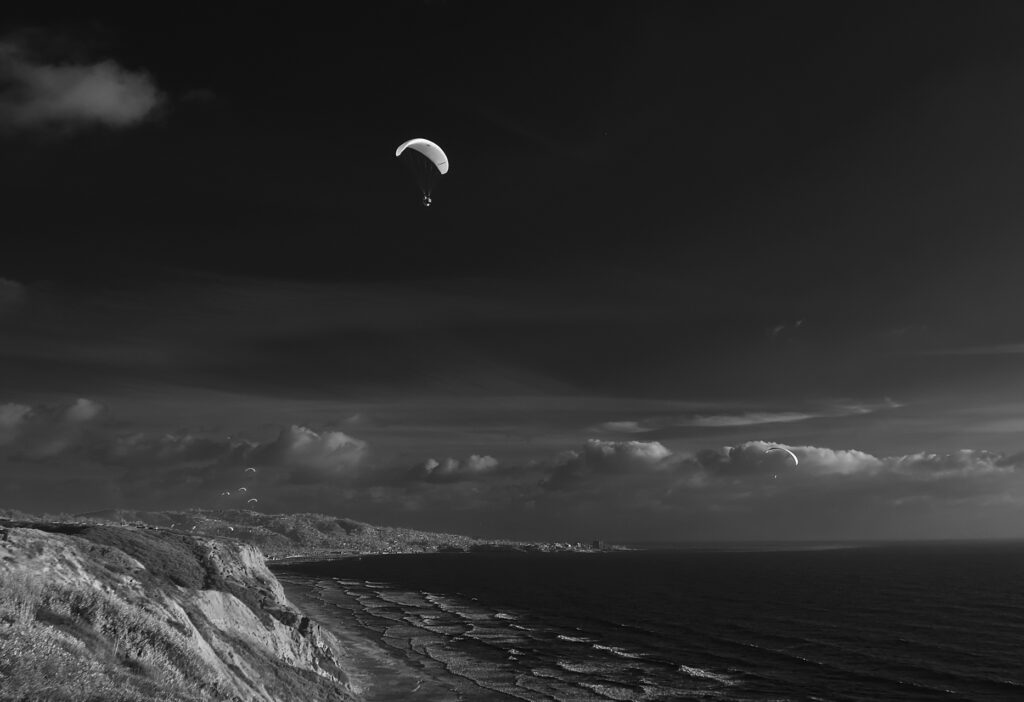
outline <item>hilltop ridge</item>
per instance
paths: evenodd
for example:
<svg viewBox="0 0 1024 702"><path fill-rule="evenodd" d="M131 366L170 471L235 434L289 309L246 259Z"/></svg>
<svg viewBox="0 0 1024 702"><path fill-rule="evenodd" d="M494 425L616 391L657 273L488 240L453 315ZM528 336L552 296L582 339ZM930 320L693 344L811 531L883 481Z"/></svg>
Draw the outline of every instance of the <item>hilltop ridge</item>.
<svg viewBox="0 0 1024 702"><path fill-rule="evenodd" d="M562 542L527 542L499 539L482 539L454 534L428 532L398 527L377 526L346 518L314 513L274 514L235 509L197 509L156 511L112 510L45 518L34 518L21 514L14 520L25 525L41 521L80 527L99 524L129 526L145 530L161 530L240 541L257 547L271 560L290 558L326 559L350 555L496 550L541 551L594 550L589 544ZM0 509L0 523L5 512Z"/></svg>

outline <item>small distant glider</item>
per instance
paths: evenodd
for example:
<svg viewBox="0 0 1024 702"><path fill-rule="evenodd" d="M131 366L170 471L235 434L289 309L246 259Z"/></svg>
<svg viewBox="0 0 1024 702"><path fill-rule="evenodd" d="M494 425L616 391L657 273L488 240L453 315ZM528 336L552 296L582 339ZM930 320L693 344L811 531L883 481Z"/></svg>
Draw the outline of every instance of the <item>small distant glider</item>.
<svg viewBox="0 0 1024 702"><path fill-rule="evenodd" d="M243 493L247 492L247 488L246 487L242 487L240 488L239 488L238 492Z"/></svg>
<svg viewBox="0 0 1024 702"><path fill-rule="evenodd" d="M247 467L245 470L245 472L253 472L253 473L257 472L255 468L253 467Z"/></svg>
<svg viewBox="0 0 1024 702"><path fill-rule="evenodd" d="M256 498L252 498L248 500L248 503L258 503L258 499Z"/></svg>

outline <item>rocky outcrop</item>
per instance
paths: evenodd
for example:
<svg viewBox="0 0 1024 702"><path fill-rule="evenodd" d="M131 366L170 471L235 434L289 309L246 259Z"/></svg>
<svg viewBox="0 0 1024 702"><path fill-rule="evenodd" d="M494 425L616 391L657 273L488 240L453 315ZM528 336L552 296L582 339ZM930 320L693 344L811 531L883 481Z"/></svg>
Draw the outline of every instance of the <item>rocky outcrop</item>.
<svg viewBox="0 0 1024 702"><path fill-rule="evenodd" d="M146 531L129 528L37 524L43 528L0 527L0 699L105 700L335 700L354 699L355 694L340 663L344 654L338 641L290 604L259 550L247 544L164 531Z"/></svg>

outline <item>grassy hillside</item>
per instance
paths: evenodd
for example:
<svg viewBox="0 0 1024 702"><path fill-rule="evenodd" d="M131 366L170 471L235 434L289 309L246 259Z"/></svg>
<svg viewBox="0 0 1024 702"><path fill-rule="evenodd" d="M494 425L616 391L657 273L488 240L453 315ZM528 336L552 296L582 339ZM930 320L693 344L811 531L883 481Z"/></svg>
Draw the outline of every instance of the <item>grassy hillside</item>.
<svg viewBox="0 0 1024 702"><path fill-rule="evenodd" d="M7 525L0 527L0 700L104 701L197 700L341 700L354 698L339 663L343 654L338 643L289 604L276 580L263 563L262 554L251 547L168 531L85 525L51 524L46 531Z"/></svg>

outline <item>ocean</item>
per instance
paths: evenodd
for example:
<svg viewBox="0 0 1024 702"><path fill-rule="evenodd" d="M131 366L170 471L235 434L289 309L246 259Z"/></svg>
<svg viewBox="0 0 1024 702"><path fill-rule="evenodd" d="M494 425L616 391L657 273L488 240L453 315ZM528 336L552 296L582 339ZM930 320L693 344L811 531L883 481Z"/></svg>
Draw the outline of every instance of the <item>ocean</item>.
<svg viewBox="0 0 1024 702"><path fill-rule="evenodd" d="M291 600L346 641L352 667L365 672L356 681L367 700L901 700L1024 700L1024 542L979 542L834 546L782 545L658 548L592 553L488 553L373 556L275 567Z"/></svg>

